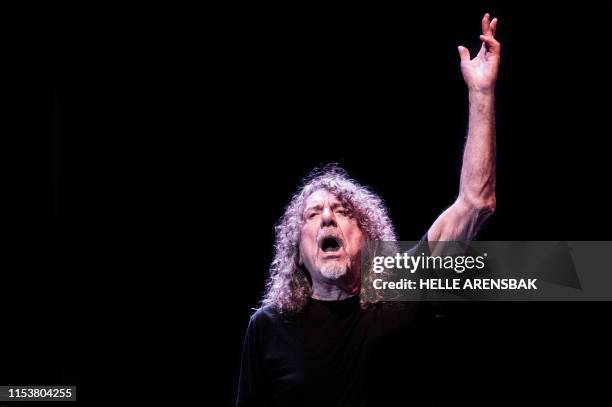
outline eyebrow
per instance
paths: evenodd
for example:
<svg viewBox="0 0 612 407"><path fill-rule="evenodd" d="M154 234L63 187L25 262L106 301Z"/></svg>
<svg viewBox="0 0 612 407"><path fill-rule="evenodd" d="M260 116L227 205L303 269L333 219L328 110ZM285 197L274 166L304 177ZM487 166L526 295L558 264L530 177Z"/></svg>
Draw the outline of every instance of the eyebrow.
<svg viewBox="0 0 612 407"><path fill-rule="evenodd" d="M322 209L323 205L319 204L315 205L312 205L308 207L303 211L306 212L307 212L311 210L318 210Z"/></svg>
<svg viewBox="0 0 612 407"><path fill-rule="evenodd" d="M317 204L308 207L304 210L304 214L305 213L311 210L320 210L324 207L323 206L322 204ZM346 209L347 207L344 203L340 202L336 202L331 205L331 209L333 210L339 208L337 207L342 207Z"/></svg>

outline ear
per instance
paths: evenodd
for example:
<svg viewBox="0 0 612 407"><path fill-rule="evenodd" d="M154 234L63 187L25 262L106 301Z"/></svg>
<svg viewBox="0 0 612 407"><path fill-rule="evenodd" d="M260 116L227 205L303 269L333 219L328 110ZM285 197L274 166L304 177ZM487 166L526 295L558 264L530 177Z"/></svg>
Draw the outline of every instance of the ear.
<svg viewBox="0 0 612 407"><path fill-rule="evenodd" d="M300 267L304 265L303 259L302 256L301 251L298 245L298 264Z"/></svg>

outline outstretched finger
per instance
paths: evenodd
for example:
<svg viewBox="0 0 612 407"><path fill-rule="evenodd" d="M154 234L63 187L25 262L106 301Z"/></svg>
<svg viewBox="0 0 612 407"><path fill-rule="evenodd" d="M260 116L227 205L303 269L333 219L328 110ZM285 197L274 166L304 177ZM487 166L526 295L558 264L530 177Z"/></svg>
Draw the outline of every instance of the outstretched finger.
<svg viewBox="0 0 612 407"><path fill-rule="evenodd" d="M481 22L482 34L485 35L491 35L490 20L489 21L490 16L489 13L486 13L483 18Z"/></svg>
<svg viewBox="0 0 612 407"><path fill-rule="evenodd" d="M491 21L490 26L491 34L494 38L496 32L498 21L498 20L499 19L495 18Z"/></svg>

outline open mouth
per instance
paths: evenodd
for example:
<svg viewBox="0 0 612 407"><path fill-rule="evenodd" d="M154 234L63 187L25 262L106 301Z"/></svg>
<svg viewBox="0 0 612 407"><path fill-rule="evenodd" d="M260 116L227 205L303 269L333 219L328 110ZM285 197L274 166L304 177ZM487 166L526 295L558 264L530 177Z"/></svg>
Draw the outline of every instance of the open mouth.
<svg viewBox="0 0 612 407"><path fill-rule="evenodd" d="M323 238L320 244L320 246L321 250L325 252L335 252L341 249L341 240L335 237L329 237Z"/></svg>

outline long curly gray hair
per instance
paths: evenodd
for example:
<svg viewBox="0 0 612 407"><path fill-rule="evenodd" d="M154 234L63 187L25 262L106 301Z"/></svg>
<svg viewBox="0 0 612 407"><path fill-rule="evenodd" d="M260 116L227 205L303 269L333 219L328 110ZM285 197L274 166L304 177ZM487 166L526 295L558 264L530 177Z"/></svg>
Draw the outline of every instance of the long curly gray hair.
<svg viewBox="0 0 612 407"><path fill-rule="evenodd" d="M327 190L348 206L367 240L376 241L395 241L396 237L393 226L383 201L380 197L348 176L347 172L336 165L328 165L320 169L316 169L304 179L301 186L291 199L283 215L275 227L276 236L275 243L275 255L270 270L262 305L274 305L283 313L297 313L303 309L312 294L312 289L307 269L299 264L299 250L300 234L304 220L303 214L305 201L314 192L321 189ZM375 302L372 298L361 295L361 303L364 307L370 302Z"/></svg>

